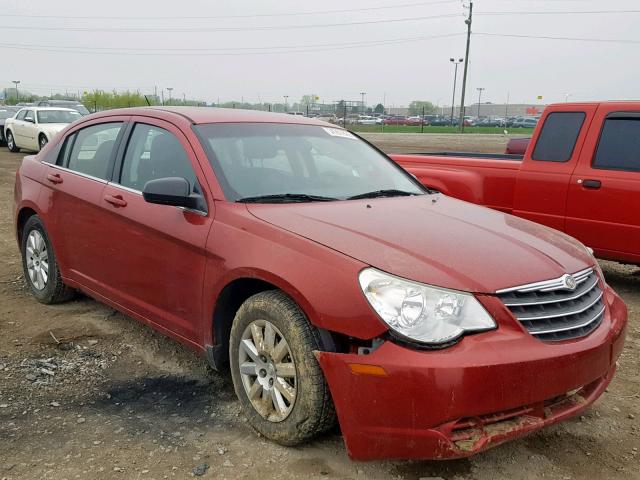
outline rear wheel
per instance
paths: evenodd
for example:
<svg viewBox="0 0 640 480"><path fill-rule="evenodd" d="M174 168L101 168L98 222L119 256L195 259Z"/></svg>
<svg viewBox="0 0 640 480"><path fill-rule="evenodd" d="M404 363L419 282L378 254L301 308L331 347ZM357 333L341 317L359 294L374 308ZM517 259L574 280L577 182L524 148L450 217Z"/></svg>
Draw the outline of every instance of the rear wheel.
<svg viewBox="0 0 640 480"><path fill-rule="evenodd" d="M246 300L237 313L231 330L230 347L231 372L236 393L251 426L265 437L284 445L297 445L332 427L335 422L335 411L325 379L313 351L322 349L318 333L310 324L298 306L280 290L260 292Z"/></svg>
<svg viewBox="0 0 640 480"><path fill-rule="evenodd" d="M14 152L19 152L19 148L16 146L15 141L13 134L9 129L6 133L6 140L9 151Z"/></svg>
<svg viewBox="0 0 640 480"><path fill-rule="evenodd" d="M42 303L49 304L60 303L73 297L74 290L64 284L62 280L57 262L42 221L37 215L33 215L25 223L22 234L22 256L25 279L33 295Z"/></svg>

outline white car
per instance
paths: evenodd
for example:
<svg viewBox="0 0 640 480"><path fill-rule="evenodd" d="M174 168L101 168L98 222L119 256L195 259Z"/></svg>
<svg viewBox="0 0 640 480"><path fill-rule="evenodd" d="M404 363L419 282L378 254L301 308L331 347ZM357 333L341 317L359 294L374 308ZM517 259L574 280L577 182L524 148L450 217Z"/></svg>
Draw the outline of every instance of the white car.
<svg viewBox="0 0 640 480"><path fill-rule="evenodd" d="M376 125L376 118L372 116L362 115L360 115L357 120L357 124L362 125Z"/></svg>
<svg viewBox="0 0 640 480"><path fill-rule="evenodd" d="M27 107L18 111L14 117L6 119L4 126L4 136L9 150L16 153L21 149L33 151L39 151L59 132L69 124L81 118L81 114L75 110L66 108L44 107Z"/></svg>

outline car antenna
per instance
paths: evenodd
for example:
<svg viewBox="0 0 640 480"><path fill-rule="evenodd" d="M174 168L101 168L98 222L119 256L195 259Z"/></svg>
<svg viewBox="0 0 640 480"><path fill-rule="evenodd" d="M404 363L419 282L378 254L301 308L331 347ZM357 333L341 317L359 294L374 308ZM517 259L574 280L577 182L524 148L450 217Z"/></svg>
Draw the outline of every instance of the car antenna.
<svg viewBox="0 0 640 480"><path fill-rule="evenodd" d="M147 96L148 95L144 95L145 100L148 106L151 106L151 104Z"/></svg>

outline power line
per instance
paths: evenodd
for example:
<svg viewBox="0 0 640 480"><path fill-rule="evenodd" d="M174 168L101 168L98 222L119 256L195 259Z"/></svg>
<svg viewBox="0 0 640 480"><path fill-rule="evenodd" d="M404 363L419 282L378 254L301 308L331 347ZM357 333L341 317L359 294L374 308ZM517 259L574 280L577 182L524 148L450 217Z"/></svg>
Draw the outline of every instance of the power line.
<svg viewBox="0 0 640 480"><path fill-rule="evenodd" d="M0 42L0 49L9 49L33 51L80 54L103 55L144 56L170 56L174 55L185 56L235 56L292 53L307 53L358 48L364 48L374 46L392 45L422 41L432 39L453 37L464 35L463 32L437 35L359 42L291 46L273 47L239 47L222 51L200 49L167 49L167 51L160 51L153 49L134 51L130 49L118 50L115 46L112 51L106 50L110 47L62 47L39 45L5 44Z"/></svg>
<svg viewBox="0 0 640 480"><path fill-rule="evenodd" d="M594 14L623 14L640 13L640 10L601 10L597 11L505 11L483 12L478 12L477 15L491 16L514 15L571 15Z"/></svg>
<svg viewBox="0 0 640 480"><path fill-rule="evenodd" d="M298 24L275 26L271 25L263 26L231 27L197 27L185 28L157 27L148 28L132 27L113 28L101 27L50 27L28 26L0 25L0 29L25 30L52 31L61 31L94 32L98 31L107 32L137 32L141 33L160 32L168 33L205 32L251 31L270 30L284 30L318 28L364 25L387 23L397 23L446 18L459 17L458 13L446 14L428 16L421 16L392 19L386 19L337 23L313 24L302 25Z"/></svg>
<svg viewBox="0 0 640 480"><path fill-rule="evenodd" d="M248 18L257 18L278 17L301 16L368 11L376 11L390 9L403 8L441 4L454 3L459 3L459 0L434 0L428 1L391 5L346 9L329 10L302 12L290 12L267 14L220 15L216 16L149 16L143 17L121 16L83 16L49 15L13 14L0 13L0 17L23 18L64 19L101 20L99 19L116 20L181 20L204 19L208 20L215 19Z"/></svg>
<svg viewBox="0 0 640 480"><path fill-rule="evenodd" d="M634 44L640 44L640 40L610 39L591 38L579 37L562 37L554 36L536 35L514 34L491 33L483 32L474 32L475 35L500 37L517 38L539 39L569 41L581 41L586 42L607 43Z"/></svg>

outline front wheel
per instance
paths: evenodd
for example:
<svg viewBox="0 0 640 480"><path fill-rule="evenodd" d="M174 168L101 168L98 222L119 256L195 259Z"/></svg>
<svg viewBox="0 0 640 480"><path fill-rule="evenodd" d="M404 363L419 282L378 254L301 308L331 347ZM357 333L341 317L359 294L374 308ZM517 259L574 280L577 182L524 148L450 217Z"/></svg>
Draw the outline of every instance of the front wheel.
<svg viewBox="0 0 640 480"><path fill-rule="evenodd" d="M9 151L14 152L19 152L19 148L16 146L14 137L12 132L7 130L6 135L6 140Z"/></svg>
<svg viewBox="0 0 640 480"><path fill-rule="evenodd" d="M58 265L43 223L37 215L33 215L25 223L22 234L22 255L24 275L31 292L40 303L49 304L61 303L73 297L74 291L63 283Z"/></svg>
<svg viewBox="0 0 640 480"><path fill-rule="evenodd" d="M41 151L44 147L45 147L48 142L48 141L47 137L43 134L42 133L39 137L39 147Z"/></svg>
<svg viewBox="0 0 640 480"><path fill-rule="evenodd" d="M231 372L235 390L251 426L265 437L283 445L294 445L299 444L332 427L335 422L335 411L325 379L313 352L320 349L321 342L317 331L312 327L299 307L281 291L274 290L259 293L246 300L236 314L231 332L230 343L230 358Z"/></svg>

